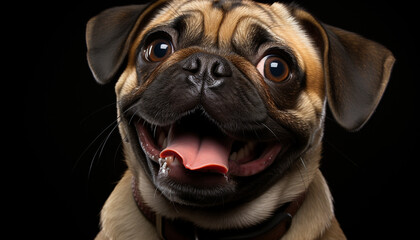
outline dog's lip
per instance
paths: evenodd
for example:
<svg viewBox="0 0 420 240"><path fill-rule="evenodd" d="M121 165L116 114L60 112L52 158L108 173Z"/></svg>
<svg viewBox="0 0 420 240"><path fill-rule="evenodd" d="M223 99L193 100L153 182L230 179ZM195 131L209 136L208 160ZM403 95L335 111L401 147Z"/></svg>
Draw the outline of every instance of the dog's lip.
<svg viewBox="0 0 420 240"><path fill-rule="evenodd" d="M148 132L149 131L146 126L146 122L142 120L138 120L137 122L136 120L135 126L141 147L148 158L158 163L160 151Z"/></svg>
<svg viewBox="0 0 420 240"><path fill-rule="evenodd" d="M263 171L271 165L282 151L285 146L279 142L259 142L251 141L247 143L243 143L244 147L234 152L231 152L228 161L228 169L227 173L223 173L223 175L243 177L255 175ZM154 162L159 164L160 155L165 146L160 146L167 143L162 143L162 136L166 135L171 127L172 126L158 127L153 125L140 118L134 124L141 147L146 156ZM259 148L259 150L254 150L254 153L239 153L248 145L254 145L254 149ZM164 137L163 141L166 141L166 137ZM257 144L259 147L255 147Z"/></svg>

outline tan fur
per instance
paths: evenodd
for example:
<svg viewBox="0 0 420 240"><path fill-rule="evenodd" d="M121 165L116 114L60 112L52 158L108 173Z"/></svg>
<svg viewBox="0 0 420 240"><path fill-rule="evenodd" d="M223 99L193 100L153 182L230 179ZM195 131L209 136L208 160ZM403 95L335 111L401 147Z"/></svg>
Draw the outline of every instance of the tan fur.
<svg viewBox="0 0 420 240"><path fill-rule="evenodd" d="M307 189L307 196L302 206L294 218L291 227L282 239L290 240L299 239L346 239L334 217L332 199L329 189L319 169L320 141L316 147L306 153L299 164L295 165L278 183L274 185L264 194L252 201L223 212L210 212L193 210L176 207L159 194L139 166L136 171L142 196L145 201L157 214L170 218L183 218L193 222L198 226L210 229L221 229L237 227L247 227L267 218L276 209L283 204L290 201ZM101 213L102 232L95 239L159 239L155 229L138 210L133 198L131 181L133 174L131 170L127 170L123 178L118 184L107 201ZM131 154L126 155L128 162L138 162L129 160ZM321 131L316 138L320 139Z"/></svg>
<svg viewBox="0 0 420 240"><path fill-rule="evenodd" d="M206 211L193 210L186 208L176 208L162 196L156 194L154 186L142 175L139 176L140 188L142 191L142 195L146 203L156 212L167 217L172 218L180 217L193 222L202 228L212 229L241 228L250 226L269 217L273 211L283 204L294 199L310 185L315 174L318 170L318 162L313 160L303 162L283 177L283 180L274 185L260 197L243 205L227 210L210 212Z"/></svg>
<svg viewBox="0 0 420 240"><path fill-rule="evenodd" d="M199 226L217 229L235 226L245 226L254 223L258 218L263 219L268 216L274 206L280 205L284 202L290 201L295 196L286 194L291 190L299 189L294 184L293 177L280 182L274 186L265 194L251 202L225 213L194 212L175 208L158 194L147 178L140 175L140 188L147 204L151 206L155 211L167 217L182 216L194 222ZM309 183L306 200L296 215L293 219L292 225L282 240L305 239L346 239L335 219L333 212L332 198L325 180L319 170L315 169L313 175L298 176L298 186L306 185L305 177L309 178L307 183ZM132 173L128 170L107 201L102 211L102 232L97 236L96 240L107 239L146 239L155 240L159 239L156 230L138 210L133 198L131 185ZM295 174L300 175L299 170Z"/></svg>
<svg viewBox="0 0 420 240"><path fill-rule="evenodd" d="M268 97L269 110L272 115L282 119L299 119L311 132L311 147L285 174L282 178L262 195L251 201L223 211L214 211L198 210L180 206L176 207L157 191L146 175L127 142L123 142L128 169L106 202L101 213L101 230L96 239L100 240L111 239L121 240L140 239L154 240L159 238L154 226L142 215L133 199L132 184L133 177L139 181L139 189L144 200L157 214L171 219L180 218L190 221L200 227L215 230L248 227L270 217L273 212L285 203L292 201L306 190L306 199L293 219L291 227L281 240L311 240L346 239L334 215L332 197L326 182L319 169L322 147L323 126L326 106L325 79L324 53L317 48L304 31L297 20L285 5L277 3L270 6L243 0L244 5L226 12L212 7L213 1L197 1L175 0L157 12L155 16L138 34L130 48L127 65L116 85L116 99L131 98L148 86L148 81L139 86L135 65L137 47L149 30L168 23L180 14L189 13L186 36L193 36L204 29L206 43L213 44L218 43L218 53L230 61L253 81L261 83L255 85L262 94L269 95L264 87L262 76L256 72L253 65L239 56L228 55L232 48L232 42L240 42L245 46L250 24L256 23L276 37L278 41L291 48L299 65L305 71L306 87L298 98L298 103L295 108L282 111L277 109L273 100ZM198 50L192 47L179 50L154 70L152 74L159 74L160 70ZM315 22L312 16L302 10L294 14ZM122 140L127 137L126 126L119 124ZM118 115L123 116L122 110L118 108ZM136 22L137 27L142 19ZM155 78L150 76L151 81Z"/></svg>
<svg viewBox="0 0 420 240"><path fill-rule="evenodd" d="M342 237L337 239L345 239L338 225L331 223L334 218L331 195L324 179L318 169L321 147L318 141L318 147L304 156L301 163L288 172L280 181L264 194L250 202L224 212L210 212L176 208L162 196L157 193L155 188L146 177L137 161L130 159L132 153L126 152L129 169L117 186L107 201L101 213L101 221L102 231L96 239L159 239L153 227L138 210L133 200L131 186L131 178L133 174L138 178L142 196L147 204L156 212L168 218L180 217L193 222L198 226L210 229L218 229L250 226L269 217L279 206L294 199L302 192L308 189L307 197L301 209L294 218L292 226L283 238L287 240L298 239L316 239L328 232L340 232ZM270 29L275 35L282 36L281 40L294 49L302 68L306 70L308 81L308 92L301 96L301 103L294 113L307 120L320 121L314 114L324 108L323 96L322 71L321 61L312 44L287 11L281 4L274 4L275 14L286 23L281 23ZM214 41L219 38L220 47L228 48L233 35L240 39L246 36L247 26L251 21L266 22L268 27L273 25L268 16L256 7L252 8L241 7L236 9L225 16L222 23L222 12L209 6L212 2L208 1L180 4L184 1L175 1L171 6L175 9L180 5L184 5L177 11L196 11L191 16L191 24L204 20L205 26L205 32L209 39ZM127 67L117 83L116 88L117 97L129 95L138 87L134 64L135 47L140 41L147 30L171 20L173 15L165 9L158 14L138 37L133 46ZM124 127L120 126L121 136L125 138ZM317 139L321 139L323 133L320 129ZM237 25L231 23L237 21L243 21Z"/></svg>

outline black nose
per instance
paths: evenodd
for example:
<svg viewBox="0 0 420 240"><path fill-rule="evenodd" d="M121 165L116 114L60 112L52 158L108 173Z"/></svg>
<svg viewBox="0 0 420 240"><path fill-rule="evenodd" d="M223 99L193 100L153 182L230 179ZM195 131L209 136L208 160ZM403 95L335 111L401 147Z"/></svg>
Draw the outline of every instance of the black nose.
<svg viewBox="0 0 420 240"><path fill-rule="evenodd" d="M232 70L228 61L224 58L220 56L215 55L206 53L195 53L190 56L186 59L183 65L183 69L188 72L188 80L199 87L212 88L216 88L222 86L226 79L232 76Z"/></svg>

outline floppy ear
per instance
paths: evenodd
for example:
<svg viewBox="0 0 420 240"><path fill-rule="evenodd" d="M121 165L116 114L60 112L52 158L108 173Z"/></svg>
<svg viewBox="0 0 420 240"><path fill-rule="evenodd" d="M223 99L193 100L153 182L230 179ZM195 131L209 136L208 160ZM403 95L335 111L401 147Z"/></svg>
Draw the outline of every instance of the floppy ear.
<svg viewBox="0 0 420 240"><path fill-rule="evenodd" d="M137 33L136 29L142 28L137 25L143 24L143 19L147 18L149 14L156 9L156 7L164 2L163 0L154 2L149 8L149 4L141 5L133 5L110 8L102 12L88 21L86 31L87 57L89 66L97 82L104 84L110 82L115 76L123 63L128 52L129 48Z"/></svg>
<svg viewBox="0 0 420 240"><path fill-rule="evenodd" d="M296 9L294 13L297 18L318 47L323 58L323 62L326 85L326 91L328 103L334 117L341 126L350 131L357 131L366 123L376 108L383 94L389 79L395 59L390 51L383 46L354 33L321 23L308 13L300 9Z"/></svg>
<svg viewBox="0 0 420 240"><path fill-rule="evenodd" d="M98 15L92 18L88 21L86 31L87 57L89 66L97 82L104 84L110 82L113 77L115 76L124 60L129 48L129 46L133 37L132 30L138 18L146 6L142 5L134 5L130 6L117 7L105 10Z"/></svg>

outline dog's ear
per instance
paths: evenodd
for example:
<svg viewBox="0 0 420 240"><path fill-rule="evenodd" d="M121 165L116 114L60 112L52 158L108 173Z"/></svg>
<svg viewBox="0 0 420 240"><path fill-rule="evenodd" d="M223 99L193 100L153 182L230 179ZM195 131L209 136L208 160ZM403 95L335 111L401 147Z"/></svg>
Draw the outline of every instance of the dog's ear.
<svg viewBox="0 0 420 240"><path fill-rule="evenodd" d="M115 7L102 12L88 21L86 31L87 57L89 66L97 82L104 84L110 82L118 71L125 58L129 48L131 41L133 37L131 33L140 15L146 6L144 5L130 5L132 6Z"/></svg>
<svg viewBox="0 0 420 240"><path fill-rule="evenodd" d="M383 46L354 33L321 23L308 13L300 9L294 9L294 14L311 37L319 49L323 60L327 99L332 113L337 122L343 127L350 131L357 131L366 123L376 108L383 94L389 79L395 59L390 51Z"/></svg>
<svg viewBox="0 0 420 240"><path fill-rule="evenodd" d="M142 28L137 25L144 23L142 22L162 1L157 1L155 4L133 5L110 8L102 12L88 21L86 29L87 57L89 66L97 82L104 84L109 82L113 79L123 63L127 54L132 41L134 40L137 29Z"/></svg>

